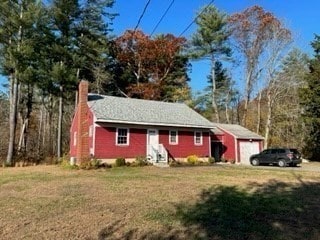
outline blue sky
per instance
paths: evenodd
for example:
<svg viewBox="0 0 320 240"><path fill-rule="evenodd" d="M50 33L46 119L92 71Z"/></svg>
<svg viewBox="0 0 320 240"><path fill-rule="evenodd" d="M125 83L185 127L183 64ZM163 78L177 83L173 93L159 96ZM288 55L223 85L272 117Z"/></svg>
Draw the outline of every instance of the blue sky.
<svg viewBox="0 0 320 240"><path fill-rule="evenodd" d="M300 1L296 0L216 0L213 4L221 11L227 14L231 14L242 11L247 8L254 5L260 5L267 11L272 12L276 17L284 22L288 28L292 31L295 38L295 45L302 50L312 55L310 44L314 37L314 33L320 34L320 14L319 10L320 4L319 0ZM201 7L206 6L212 0L175 0L172 6L154 34L169 33L179 36L182 32L192 21ZM118 0L115 4L114 11L120 14L114 21L114 33L118 35L123 33L127 29L133 29L136 25L141 14L148 0L131 0L129 4L127 0ZM162 15L173 0L151 0L139 26L140 29L147 34L151 34ZM204 61L192 62L192 67L190 75L191 79L190 85L194 91L202 90L206 85L206 77L209 72L209 62ZM194 33L197 25L193 24L188 31L182 35L188 39Z"/></svg>
<svg viewBox="0 0 320 240"><path fill-rule="evenodd" d="M213 4L221 11L230 14L242 11L247 8L254 5L260 5L267 11L272 12L276 17L285 22L287 27L293 32L295 39L295 45L307 53L312 54L310 43L314 38L314 34L320 34L320 11L319 13L320 4L320 0L308 0L306 1L296 0L215 0ZM175 0L172 6L165 17L156 30L154 34L167 33L171 33L177 36L181 34L192 21L201 7L205 6L212 0ZM141 14L148 0L117 0L112 10L120 15L115 18L113 26L115 35L120 35L127 29L133 29L136 25ZM140 29L147 34L151 33L165 11L173 0L151 0L139 26ZM209 71L209 63L204 61L192 62L192 68L190 74L191 81L190 85L194 91L202 90L206 85L206 77ZM195 23L182 35L188 39L196 29ZM7 80L0 77L0 83Z"/></svg>

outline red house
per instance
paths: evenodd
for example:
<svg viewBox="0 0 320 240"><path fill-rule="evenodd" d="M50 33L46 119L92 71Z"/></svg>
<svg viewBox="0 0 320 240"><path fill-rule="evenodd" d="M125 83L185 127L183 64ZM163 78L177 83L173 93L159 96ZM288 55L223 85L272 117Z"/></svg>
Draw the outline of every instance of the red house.
<svg viewBox="0 0 320 240"><path fill-rule="evenodd" d="M79 86L79 102L72 122L70 138L70 156L78 164L87 159L93 157L106 161L113 161L120 156L127 159L134 159L140 156L145 156L151 162L167 162L169 158L181 160L190 155L196 155L201 158L206 158L211 156L211 145L210 134L213 124L196 112L184 104L180 103L172 103L126 98L88 94L88 82L82 80Z"/></svg>
<svg viewBox="0 0 320 240"><path fill-rule="evenodd" d="M214 123L215 128L213 129L213 133L211 136L211 142L212 156L216 159L224 159L228 161L233 161L236 163L246 164L246 165L250 164L249 160L250 156L259 152L263 149L263 142L264 138L257 134L239 125L233 124L220 124Z"/></svg>

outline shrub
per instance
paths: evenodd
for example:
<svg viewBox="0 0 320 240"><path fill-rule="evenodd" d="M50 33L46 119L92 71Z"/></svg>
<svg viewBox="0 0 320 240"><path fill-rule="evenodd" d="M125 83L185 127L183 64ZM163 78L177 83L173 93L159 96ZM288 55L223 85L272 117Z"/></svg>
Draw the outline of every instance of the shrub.
<svg viewBox="0 0 320 240"><path fill-rule="evenodd" d="M215 161L214 157L209 157L208 159L208 163L212 164L216 162Z"/></svg>
<svg viewBox="0 0 320 240"><path fill-rule="evenodd" d="M135 160L131 165L132 166L144 166L148 165L148 163L146 157L142 156L137 156Z"/></svg>
<svg viewBox="0 0 320 240"><path fill-rule="evenodd" d="M188 163L193 165L197 163L199 160L198 161L198 156L195 155L191 155L187 157L187 161Z"/></svg>
<svg viewBox="0 0 320 240"><path fill-rule="evenodd" d="M225 158L221 158L221 162L224 163L228 162L227 161Z"/></svg>
<svg viewBox="0 0 320 240"><path fill-rule="evenodd" d="M78 166L76 165L72 165L70 164L70 160L69 160L66 158L61 158L60 162L59 160L59 165L64 169L78 169Z"/></svg>
<svg viewBox="0 0 320 240"><path fill-rule="evenodd" d="M94 159L90 159L92 160L89 160L82 162L79 166L80 169L89 170L94 169L98 169L100 166L101 165L100 160Z"/></svg>
<svg viewBox="0 0 320 240"><path fill-rule="evenodd" d="M91 159L88 159L82 162L79 166L80 169L89 170L93 169L97 169L102 166L101 163L101 161L95 158Z"/></svg>
<svg viewBox="0 0 320 240"><path fill-rule="evenodd" d="M125 158L119 157L121 158L117 158L115 162L115 167L127 166L126 165L126 163Z"/></svg>
<svg viewBox="0 0 320 240"><path fill-rule="evenodd" d="M101 161L95 158L94 158L90 161L90 165L91 165L93 169L96 169L100 167L101 165Z"/></svg>

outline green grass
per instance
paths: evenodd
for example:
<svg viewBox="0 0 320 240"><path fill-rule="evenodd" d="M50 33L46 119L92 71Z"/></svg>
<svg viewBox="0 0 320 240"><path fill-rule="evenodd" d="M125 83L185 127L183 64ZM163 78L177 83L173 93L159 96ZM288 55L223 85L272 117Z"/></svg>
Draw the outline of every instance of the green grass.
<svg viewBox="0 0 320 240"><path fill-rule="evenodd" d="M26 173L12 175L6 174L7 175L2 175L0 179L0 186L4 184L17 182L30 181L50 181L54 179L55 179L55 177L50 175L50 173L41 173L31 174L26 172Z"/></svg>
<svg viewBox="0 0 320 240"><path fill-rule="evenodd" d="M146 167L124 167L94 170L68 170L55 166L44 166L20 168L8 168L0 169L0 239L232 239L320 239L319 222L320 172L304 171L293 171L289 168L284 170L280 168L257 168L232 165L166 168Z"/></svg>

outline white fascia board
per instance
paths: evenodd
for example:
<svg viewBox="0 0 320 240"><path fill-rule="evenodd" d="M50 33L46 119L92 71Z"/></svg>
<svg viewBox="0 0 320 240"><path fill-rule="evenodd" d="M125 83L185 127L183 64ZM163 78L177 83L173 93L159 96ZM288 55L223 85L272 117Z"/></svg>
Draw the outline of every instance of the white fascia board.
<svg viewBox="0 0 320 240"><path fill-rule="evenodd" d="M193 125L172 124L157 123L145 122L137 122L118 120L100 120L98 119L94 122L97 123L113 123L130 124L135 125L158 126L178 127L187 128L196 128L207 129L211 129L215 128L214 126L210 127L209 126Z"/></svg>

